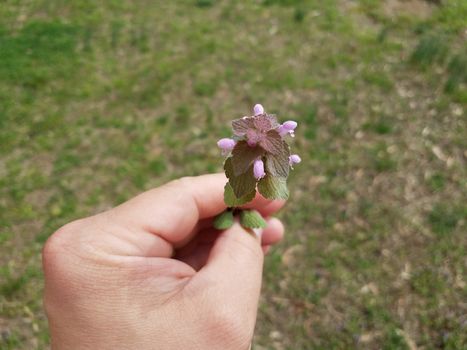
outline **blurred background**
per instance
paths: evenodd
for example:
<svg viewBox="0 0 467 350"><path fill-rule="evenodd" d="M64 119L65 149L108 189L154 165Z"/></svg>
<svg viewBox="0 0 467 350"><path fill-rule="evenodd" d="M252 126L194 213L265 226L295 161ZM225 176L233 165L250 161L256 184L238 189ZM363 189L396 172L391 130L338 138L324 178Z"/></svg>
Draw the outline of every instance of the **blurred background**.
<svg viewBox="0 0 467 350"><path fill-rule="evenodd" d="M268 112L277 114L281 121L292 119L300 121L292 147L304 159L290 177L291 200L280 215L287 227L286 239L268 255L254 349L466 349L467 319L466 289L467 203L467 0L374 0L262 0L252 1L176 0L172 1L0 0L0 349L46 349L49 343L46 320L41 305L43 283L40 254L43 243L57 228L71 220L105 210L147 189L178 177L221 171L223 159L215 145L218 138L231 136L229 120L251 113L254 103L262 103Z"/></svg>

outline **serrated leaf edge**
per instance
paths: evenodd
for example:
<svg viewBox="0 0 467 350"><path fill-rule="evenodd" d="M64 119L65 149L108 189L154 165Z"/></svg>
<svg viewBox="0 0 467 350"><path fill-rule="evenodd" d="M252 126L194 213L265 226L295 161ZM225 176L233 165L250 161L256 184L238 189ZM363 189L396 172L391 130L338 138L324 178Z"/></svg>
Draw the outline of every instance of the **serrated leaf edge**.
<svg viewBox="0 0 467 350"><path fill-rule="evenodd" d="M264 219L258 211L249 209L250 210L248 210L243 209L240 213L240 224L245 228L253 229L258 228L264 228L268 225ZM257 225L254 226L246 225L244 219L245 215L249 215L247 214L252 214L256 217L253 219L257 220Z"/></svg>

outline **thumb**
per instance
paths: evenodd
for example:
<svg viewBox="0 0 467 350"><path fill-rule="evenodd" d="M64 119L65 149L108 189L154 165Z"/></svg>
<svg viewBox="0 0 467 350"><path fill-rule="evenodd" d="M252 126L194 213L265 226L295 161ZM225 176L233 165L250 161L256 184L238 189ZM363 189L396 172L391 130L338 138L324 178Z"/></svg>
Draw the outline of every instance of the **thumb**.
<svg viewBox="0 0 467 350"><path fill-rule="evenodd" d="M191 286L198 294L201 289L203 302L208 302L206 308L208 317L216 336L220 339L225 349L247 349L251 342L255 326L261 285L263 257L259 236L252 231L244 229L236 222L232 227L222 232L213 245L206 265L191 279ZM209 347L217 349L222 347Z"/></svg>
<svg viewBox="0 0 467 350"><path fill-rule="evenodd" d="M213 246L208 260L206 264L198 273L199 277L204 277L203 280L207 280L214 286L213 290L217 297L224 298L225 303L234 304L233 306L246 313L252 313L253 318L256 318L256 312L261 286L263 263L264 255L261 246L261 235L262 231L245 230L239 223L235 223L232 227L221 233Z"/></svg>

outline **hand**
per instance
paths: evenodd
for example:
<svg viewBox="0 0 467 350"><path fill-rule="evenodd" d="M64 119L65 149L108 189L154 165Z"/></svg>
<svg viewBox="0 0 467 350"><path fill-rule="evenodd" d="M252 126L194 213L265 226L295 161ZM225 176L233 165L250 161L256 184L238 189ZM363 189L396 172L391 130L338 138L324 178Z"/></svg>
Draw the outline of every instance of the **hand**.
<svg viewBox="0 0 467 350"><path fill-rule="evenodd" d="M283 226L279 220L270 217L261 238L237 224L221 233L211 227L212 217L224 210L223 189L226 182L224 175L217 174L180 179L144 193L109 211L65 225L50 237L43 250L43 262L45 277L45 295L44 302L49 321L52 349L136 349L140 350L151 349L248 349L253 335L261 284L263 251L283 237ZM267 217L279 209L284 202L268 201L258 195L250 205Z"/></svg>

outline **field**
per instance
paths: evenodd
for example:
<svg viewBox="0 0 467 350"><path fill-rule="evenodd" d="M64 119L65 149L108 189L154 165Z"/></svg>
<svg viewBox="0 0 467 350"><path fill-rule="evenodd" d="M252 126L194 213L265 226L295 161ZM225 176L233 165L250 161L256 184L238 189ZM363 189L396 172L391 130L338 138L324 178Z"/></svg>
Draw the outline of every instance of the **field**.
<svg viewBox="0 0 467 350"><path fill-rule="evenodd" d="M280 215L287 227L285 240L268 254L254 349L467 349L466 259L467 235L467 1L377 0L257 0L233 1L197 0L177 1L0 0L0 349L46 349L49 343L46 320L41 303L43 285L40 254L43 243L60 226L76 218L103 211L145 190L179 177L221 171L223 161L215 144L218 138L230 136L229 120L248 114L255 103L260 103L282 120L295 119L299 124L293 146L303 159L290 178L291 199Z"/></svg>

